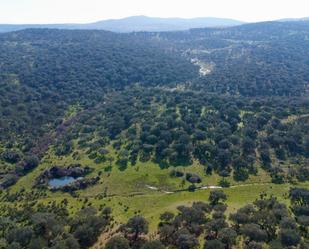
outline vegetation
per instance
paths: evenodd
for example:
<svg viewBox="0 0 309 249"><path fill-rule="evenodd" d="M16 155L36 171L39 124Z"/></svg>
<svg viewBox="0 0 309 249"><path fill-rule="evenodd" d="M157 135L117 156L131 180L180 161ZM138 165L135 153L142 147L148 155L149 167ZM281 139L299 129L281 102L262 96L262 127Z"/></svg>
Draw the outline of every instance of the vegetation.
<svg viewBox="0 0 309 249"><path fill-rule="evenodd" d="M270 22L220 29L200 29L182 32L116 34L102 31L32 29L0 35L0 248L140 248L144 249L155 248L226 248L308 248L309 117L308 84L309 29L305 22L281 23ZM60 180L64 177L73 177L75 182L59 187L50 187L50 179Z"/></svg>
<svg viewBox="0 0 309 249"><path fill-rule="evenodd" d="M212 248L243 248L264 248L265 244L269 244L271 248L291 248L291 246L299 248L306 248L308 245L308 227L303 227L303 222L308 216L302 218L300 223L292 215L286 205L279 202L276 198L265 195L261 195L259 199L242 207L230 215L228 219L225 213L227 206L225 203L227 197L221 189L210 192L209 203L201 202L194 202L191 207L183 206L179 206L176 214L168 212L161 214L158 232L160 241L145 242L143 238L137 236L143 232L147 233L147 223L143 217L137 216L130 219L124 228L130 228L134 235L127 239L117 236L110 239L105 248L121 248L122 243L127 248L179 248L183 249L200 248L200 243L202 237L203 239L203 248L207 249ZM309 191L304 189L291 189L290 193L290 197L293 203L298 199L303 210L307 209L306 199ZM156 247L150 247L155 244Z"/></svg>
<svg viewBox="0 0 309 249"><path fill-rule="evenodd" d="M107 207L100 212L93 208L89 207L83 209L78 212L72 217L68 217L68 212L66 207L67 203L65 200L59 206L53 202L47 205L39 205L35 207L33 203L29 203L16 210L8 208L5 211L6 217L2 216L0 220L1 228L1 248L27 248L31 249L40 248L65 248L69 249L78 248L87 248L93 244L96 240L98 235L107 227L111 220L110 211Z"/></svg>

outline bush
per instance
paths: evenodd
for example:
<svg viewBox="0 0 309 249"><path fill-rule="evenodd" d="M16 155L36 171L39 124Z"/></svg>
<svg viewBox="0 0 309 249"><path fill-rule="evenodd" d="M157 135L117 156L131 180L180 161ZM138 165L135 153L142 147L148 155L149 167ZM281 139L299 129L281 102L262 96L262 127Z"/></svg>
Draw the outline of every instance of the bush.
<svg viewBox="0 0 309 249"><path fill-rule="evenodd" d="M189 192L194 192L196 190L196 186L193 184L189 186L188 189Z"/></svg>
<svg viewBox="0 0 309 249"><path fill-rule="evenodd" d="M17 163L20 159L20 154L17 152L13 150L8 150L4 151L1 155L1 158L5 161L9 163L13 163L11 164Z"/></svg>
<svg viewBox="0 0 309 249"><path fill-rule="evenodd" d="M165 249L164 245L159 241L148 241L150 242L146 242L141 248L142 249Z"/></svg>
<svg viewBox="0 0 309 249"><path fill-rule="evenodd" d="M129 242L129 241L121 236L116 236L112 238L107 242L107 243L105 247L105 249L130 249Z"/></svg>
<svg viewBox="0 0 309 249"><path fill-rule="evenodd" d="M222 188L226 188L230 187L230 182L228 181L224 178L222 178L219 182L219 186L224 187Z"/></svg>
<svg viewBox="0 0 309 249"><path fill-rule="evenodd" d="M170 176L173 177L183 177L184 175L184 173L175 169L172 169L170 172Z"/></svg>
<svg viewBox="0 0 309 249"><path fill-rule="evenodd" d="M191 173L186 173L186 180L189 182L194 184L195 183L201 183L201 177L199 175Z"/></svg>

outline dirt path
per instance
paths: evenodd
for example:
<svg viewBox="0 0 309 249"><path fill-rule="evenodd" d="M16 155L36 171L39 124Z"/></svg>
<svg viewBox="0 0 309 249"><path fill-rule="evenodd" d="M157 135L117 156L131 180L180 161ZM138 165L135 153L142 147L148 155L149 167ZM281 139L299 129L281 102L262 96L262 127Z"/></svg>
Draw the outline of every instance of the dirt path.
<svg viewBox="0 0 309 249"><path fill-rule="evenodd" d="M168 191L161 189L158 187L153 186L149 185L145 185L148 189L156 191L165 193L166 194L171 194L184 191L188 191L188 189L182 189L174 191ZM196 188L196 190L200 190L213 189L222 189L222 187L220 186L215 186L212 185L208 186L203 186ZM240 186L242 185L240 185L236 185L234 186L231 187Z"/></svg>

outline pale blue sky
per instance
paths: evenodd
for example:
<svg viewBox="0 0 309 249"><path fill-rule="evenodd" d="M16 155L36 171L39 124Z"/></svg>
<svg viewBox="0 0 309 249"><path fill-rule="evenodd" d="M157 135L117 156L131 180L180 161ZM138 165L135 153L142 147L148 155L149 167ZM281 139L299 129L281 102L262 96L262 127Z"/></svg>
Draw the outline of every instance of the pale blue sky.
<svg viewBox="0 0 309 249"><path fill-rule="evenodd" d="M113 18L120 18L135 15L145 15L157 17L183 17L187 18L196 17L208 17L206 16L232 18L247 21L260 21L271 20L288 17L302 17L309 16L309 0L211 0L0 0L0 23L84 23Z"/></svg>

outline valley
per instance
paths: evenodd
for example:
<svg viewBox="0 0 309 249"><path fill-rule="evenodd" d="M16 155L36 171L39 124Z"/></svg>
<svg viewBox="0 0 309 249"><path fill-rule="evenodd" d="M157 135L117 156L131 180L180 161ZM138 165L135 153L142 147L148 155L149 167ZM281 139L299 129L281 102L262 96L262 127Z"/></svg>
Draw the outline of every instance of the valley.
<svg viewBox="0 0 309 249"><path fill-rule="evenodd" d="M309 242L308 223L309 165L309 115L308 86L309 26L303 22L267 22L223 28L192 29L188 31L115 33L105 31L85 30L32 29L0 34L0 234L0 248L106 249L147 248L154 242L154 248L208 249L233 248L307 248ZM112 247L118 243L123 247Z"/></svg>

